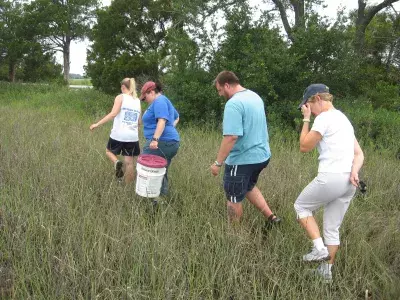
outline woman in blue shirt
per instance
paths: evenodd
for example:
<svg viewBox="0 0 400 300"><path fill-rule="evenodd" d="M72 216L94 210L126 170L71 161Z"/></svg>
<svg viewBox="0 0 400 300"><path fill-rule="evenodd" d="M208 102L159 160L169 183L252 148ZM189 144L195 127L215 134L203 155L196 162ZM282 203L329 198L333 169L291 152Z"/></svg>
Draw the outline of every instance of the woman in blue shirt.
<svg viewBox="0 0 400 300"><path fill-rule="evenodd" d="M179 115L169 99L161 93L162 91L160 84L148 80L142 87L141 92L140 99L148 103L149 106L143 115L142 120L144 127L144 134L146 141L143 151L144 154L151 154L166 158L168 163L167 167L167 171L164 177L160 193L162 195L166 195L168 192L168 181L167 172L172 159L177 154L180 144L180 138L176 128L175 128L179 120Z"/></svg>

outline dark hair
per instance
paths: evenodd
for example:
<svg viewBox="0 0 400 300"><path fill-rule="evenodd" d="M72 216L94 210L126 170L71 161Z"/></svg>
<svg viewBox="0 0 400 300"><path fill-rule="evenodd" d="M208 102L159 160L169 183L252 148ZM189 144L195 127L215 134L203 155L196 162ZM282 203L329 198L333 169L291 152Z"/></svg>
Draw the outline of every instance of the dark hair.
<svg viewBox="0 0 400 300"><path fill-rule="evenodd" d="M156 86L154 90L157 94L158 93L162 92L162 86L160 82L157 81L155 82Z"/></svg>
<svg viewBox="0 0 400 300"><path fill-rule="evenodd" d="M232 72L230 71L223 71L219 73L214 81L214 83L218 83L219 85L223 85L227 83L230 85L236 85L240 84L238 77Z"/></svg>

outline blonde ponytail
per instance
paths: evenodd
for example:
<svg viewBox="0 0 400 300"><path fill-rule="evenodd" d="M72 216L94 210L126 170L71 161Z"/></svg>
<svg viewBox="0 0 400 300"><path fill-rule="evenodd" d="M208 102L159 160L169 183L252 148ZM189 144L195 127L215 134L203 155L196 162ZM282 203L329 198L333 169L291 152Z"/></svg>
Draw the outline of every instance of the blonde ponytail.
<svg viewBox="0 0 400 300"><path fill-rule="evenodd" d="M130 78L129 81L129 93L133 98L137 98L136 83L134 78Z"/></svg>
<svg viewBox="0 0 400 300"><path fill-rule="evenodd" d="M121 85L123 85L128 89L129 95L131 95L133 98L137 98L136 83L134 78L126 78L121 81Z"/></svg>

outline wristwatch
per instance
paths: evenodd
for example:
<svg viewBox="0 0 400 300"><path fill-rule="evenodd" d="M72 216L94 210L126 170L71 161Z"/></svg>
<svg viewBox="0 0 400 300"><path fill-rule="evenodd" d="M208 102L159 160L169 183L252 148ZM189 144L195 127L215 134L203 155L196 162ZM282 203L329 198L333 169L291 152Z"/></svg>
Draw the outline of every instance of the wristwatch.
<svg viewBox="0 0 400 300"><path fill-rule="evenodd" d="M216 161L214 163L215 166L220 167L224 164L222 163L218 163L220 162Z"/></svg>
<svg viewBox="0 0 400 300"><path fill-rule="evenodd" d="M153 137L152 140L153 141L154 141L158 142L159 140L159 138L157 138Z"/></svg>

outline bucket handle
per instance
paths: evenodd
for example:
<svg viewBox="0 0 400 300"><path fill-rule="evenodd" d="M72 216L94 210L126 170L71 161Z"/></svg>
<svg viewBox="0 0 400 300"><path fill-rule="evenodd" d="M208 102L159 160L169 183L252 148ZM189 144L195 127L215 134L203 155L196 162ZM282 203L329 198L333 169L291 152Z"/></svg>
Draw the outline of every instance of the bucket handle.
<svg viewBox="0 0 400 300"><path fill-rule="evenodd" d="M167 161L168 161L168 160L165 154L161 149L162 148L152 149L148 146L147 147L143 147L143 151L145 149L155 150L159 150Z"/></svg>

